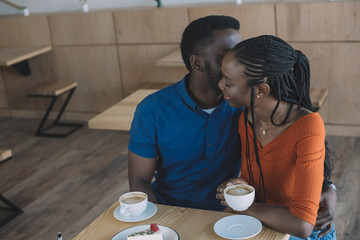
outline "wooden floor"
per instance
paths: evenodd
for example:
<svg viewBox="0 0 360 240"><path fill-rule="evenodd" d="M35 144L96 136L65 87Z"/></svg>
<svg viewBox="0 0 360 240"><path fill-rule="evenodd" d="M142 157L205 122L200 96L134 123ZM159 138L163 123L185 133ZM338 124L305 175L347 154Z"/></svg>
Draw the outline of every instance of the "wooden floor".
<svg viewBox="0 0 360 240"><path fill-rule="evenodd" d="M94 219L118 199L121 194L128 191L127 170L127 146L129 138L128 132L114 131L90 130L85 127L64 139L34 137L33 134L40 120L0 118L0 148L10 148L13 153L13 158L0 164L0 193L24 210L22 214L0 228L0 239L8 240L17 240L24 239L31 240L56 239L56 234L61 230L65 240L70 240ZM326 138L337 157L332 181L338 186L338 200L336 212L337 239L360 239L360 138L350 137L330 137Z"/></svg>

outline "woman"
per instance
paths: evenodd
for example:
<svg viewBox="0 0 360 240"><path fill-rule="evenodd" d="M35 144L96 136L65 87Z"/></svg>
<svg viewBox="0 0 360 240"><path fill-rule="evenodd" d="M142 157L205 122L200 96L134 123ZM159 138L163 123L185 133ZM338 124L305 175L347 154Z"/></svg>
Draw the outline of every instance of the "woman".
<svg viewBox="0 0 360 240"><path fill-rule="evenodd" d="M237 179L233 182L245 181L256 188L256 202L247 210L239 213L254 216L266 225L273 229L291 234L293 239L303 239L311 235L311 239L317 239L318 232L313 232L316 219L323 182L329 178L330 174L329 159L326 155L324 123L319 114L315 112L309 97L310 76L308 59L301 52L293 49L289 44L274 36L267 35L246 40L235 46L224 58L222 64L223 79L218 84L226 99L232 107L246 107L239 119L239 130L242 146L242 156L241 179ZM336 239L334 228L330 233L320 239Z"/></svg>

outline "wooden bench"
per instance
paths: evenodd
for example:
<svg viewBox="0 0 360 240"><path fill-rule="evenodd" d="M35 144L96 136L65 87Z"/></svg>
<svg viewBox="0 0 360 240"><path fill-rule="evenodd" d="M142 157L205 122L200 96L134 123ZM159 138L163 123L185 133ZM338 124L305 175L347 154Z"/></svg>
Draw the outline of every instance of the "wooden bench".
<svg viewBox="0 0 360 240"><path fill-rule="evenodd" d="M73 81L51 81L53 82L48 82L28 91L27 96L30 97L40 97L51 98L52 100L34 136L53 137L65 137L69 135L83 126L83 124L73 123L68 123L60 122L60 119L71 97L77 86L77 82ZM67 92L68 95L62 106L54 122L50 125L44 128L44 126L48 119L48 117L56 101L59 97ZM71 129L65 133L47 133L47 131L55 127L67 127Z"/></svg>

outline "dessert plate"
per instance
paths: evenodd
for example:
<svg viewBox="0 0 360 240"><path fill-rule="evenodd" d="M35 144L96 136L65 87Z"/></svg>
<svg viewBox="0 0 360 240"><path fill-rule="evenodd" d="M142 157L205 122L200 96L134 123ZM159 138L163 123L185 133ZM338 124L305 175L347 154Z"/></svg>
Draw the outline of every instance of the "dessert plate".
<svg viewBox="0 0 360 240"><path fill-rule="evenodd" d="M143 231L149 228L150 226L150 224L146 225L142 225L136 226L129 228L125 229L121 231L111 238L111 240L127 240L127 236L130 235L135 232ZM162 233L163 239L164 240L178 240L180 239L178 233L172 229L168 227L160 225L158 225L158 226Z"/></svg>
<svg viewBox="0 0 360 240"><path fill-rule="evenodd" d="M214 225L214 230L216 234L223 238L228 239L246 239L257 235L261 231L262 227L262 223L257 219L253 217L245 215L234 215L225 217L217 221Z"/></svg>
<svg viewBox="0 0 360 240"><path fill-rule="evenodd" d="M138 216L131 217L120 214L120 206L117 207L114 211L114 217L119 220L125 222L136 222L140 221L145 220L153 216L157 211L157 207L154 203L150 202L149 201L146 209L143 213Z"/></svg>

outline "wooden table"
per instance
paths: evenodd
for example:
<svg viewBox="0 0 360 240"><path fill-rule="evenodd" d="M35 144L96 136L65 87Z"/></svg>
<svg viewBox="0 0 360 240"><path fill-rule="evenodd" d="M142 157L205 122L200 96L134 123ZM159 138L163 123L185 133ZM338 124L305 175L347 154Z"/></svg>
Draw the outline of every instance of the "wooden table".
<svg viewBox="0 0 360 240"><path fill-rule="evenodd" d="M185 66L183 62L181 54L180 49L179 49L160 59L156 61L156 66L167 67L183 67Z"/></svg>
<svg viewBox="0 0 360 240"><path fill-rule="evenodd" d="M203 210L162 205L157 205L158 209L156 214L152 217L146 220L140 222L130 223L122 222L114 218L113 212L120 203L116 202L89 225L72 240L109 240L116 234L122 230L133 226L150 224L150 223L155 222L160 225L169 227L175 230L179 235L181 240L209 240L224 239L215 234L213 228L214 224L221 218L232 215L229 213ZM289 235L275 231L263 226L262 231L256 236L248 239L255 240L265 239L268 240L285 240L289 239Z"/></svg>
<svg viewBox="0 0 360 240"><path fill-rule="evenodd" d="M24 47L0 47L0 66L11 66L22 61L27 60L31 58L42 54L51 51L51 46L28 46Z"/></svg>
<svg viewBox="0 0 360 240"><path fill-rule="evenodd" d="M157 85L152 84L152 85L143 86L143 88L138 90L106 110L88 121L88 127L91 129L114 130L122 130L129 131L131 126L132 121L136 107L144 98L150 94L155 92L159 89L169 84L165 83L157 83ZM177 50L158 60L156 63L157 66L170 67L184 67L182 59L180 50ZM310 97L312 101L313 105L317 110L320 109L328 94L328 90L325 88L310 88ZM152 87L154 89L148 89Z"/></svg>
<svg viewBox="0 0 360 240"><path fill-rule="evenodd" d="M147 96L171 84L172 83L164 83L154 82L152 83L146 83L142 85L140 89L131 94L103 112L88 121L88 127L91 129L114 130L120 130L129 131L131 126L132 121L137 105Z"/></svg>
<svg viewBox="0 0 360 240"><path fill-rule="evenodd" d="M113 130L120 130L129 131L130 129L136 107L146 96L155 92L160 89L139 89L130 95L106 110L88 121L88 126L90 129ZM310 89L310 94L315 108L319 109L325 99L327 95L327 89Z"/></svg>
<svg viewBox="0 0 360 240"><path fill-rule="evenodd" d="M156 92L159 89L139 89L130 95L119 102L93 118L88 121L88 127L91 129L116 130L122 130L129 131L131 126L132 121L136 107L145 97L152 93Z"/></svg>
<svg viewBox="0 0 360 240"><path fill-rule="evenodd" d="M4 161L12 157L12 151L9 149L0 149L0 162Z"/></svg>
<svg viewBox="0 0 360 240"><path fill-rule="evenodd" d="M45 53L51 51L51 46L23 46L19 47L0 47L0 66L2 66L7 67L12 66L22 74L26 76L31 74L30 73L30 69L27 60L34 57Z"/></svg>

